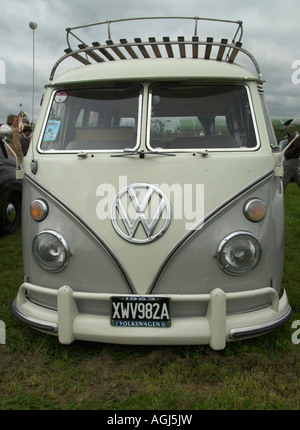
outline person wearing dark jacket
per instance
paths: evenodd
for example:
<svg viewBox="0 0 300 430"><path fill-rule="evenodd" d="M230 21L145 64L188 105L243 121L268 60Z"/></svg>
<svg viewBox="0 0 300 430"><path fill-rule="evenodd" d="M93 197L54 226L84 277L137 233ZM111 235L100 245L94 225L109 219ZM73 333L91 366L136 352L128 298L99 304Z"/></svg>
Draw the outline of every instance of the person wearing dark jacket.
<svg viewBox="0 0 300 430"><path fill-rule="evenodd" d="M300 154L300 135L287 149L284 154L285 159L284 164L283 187L286 188L291 179L293 179L300 189L300 164L299 160ZM286 129L287 133L288 143L290 143L292 139L289 133L290 124L293 120L288 120L284 125Z"/></svg>
<svg viewBox="0 0 300 430"><path fill-rule="evenodd" d="M29 126L24 126L22 134L20 136L20 141L22 149L23 155L25 156L28 150L29 145L30 141L31 134L32 132L32 128Z"/></svg>

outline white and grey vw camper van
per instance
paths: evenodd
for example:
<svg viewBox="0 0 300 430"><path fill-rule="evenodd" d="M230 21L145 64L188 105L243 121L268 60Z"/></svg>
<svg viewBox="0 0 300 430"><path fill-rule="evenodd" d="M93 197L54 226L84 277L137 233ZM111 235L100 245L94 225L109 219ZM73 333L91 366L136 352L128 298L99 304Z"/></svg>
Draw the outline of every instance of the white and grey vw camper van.
<svg viewBox="0 0 300 430"><path fill-rule="evenodd" d="M67 29L67 48L64 55L54 66L48 82L30 148L24 162L23 197L23 234L24 280L12 305L13 312L17 318L40 331L56 335L61 343L68 344L76 340L126 344L171 345L208 344L215 350L223 349L228 342L262 334L284 323L292 314L285 290L281 287L284 257L284 217L281 157L264 101L262 76L256 60L241 44L242 22L196 18L164 18L156 17L114 21ZM162 33L166 22L178 28L183 19L193 26L189 36L156 38L151 32L153 21L161 23ZM208 22L212 32L217 25L235 26L234 40L198 37L198 28ZM112 33L126 22L133 28L137 23L149 30L149 38L115 38ZM85 43L77 32L94 27L108 29L106 41ZM80 66L57 75L57 69L70 59ZM254 72L236 63L239 58L249 61Z"/></svg>

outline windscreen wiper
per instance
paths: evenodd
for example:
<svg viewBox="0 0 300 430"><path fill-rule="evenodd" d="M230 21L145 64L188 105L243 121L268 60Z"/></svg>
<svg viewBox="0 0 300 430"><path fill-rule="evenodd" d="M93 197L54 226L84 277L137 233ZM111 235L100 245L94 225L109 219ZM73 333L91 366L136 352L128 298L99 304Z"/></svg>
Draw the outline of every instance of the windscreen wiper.
<svg viewBox="0 0 300 430"><path fill-rule="evenodd" d="M138 155L140 159L141 158L145 158L145 155L157 155L170 156L174 156L177 154L172 153L156 151L151 151L137 150L133 150L129 148L125 148L123 153L119 154L112 154L111 157L121 157L129 155Z"/></svg>

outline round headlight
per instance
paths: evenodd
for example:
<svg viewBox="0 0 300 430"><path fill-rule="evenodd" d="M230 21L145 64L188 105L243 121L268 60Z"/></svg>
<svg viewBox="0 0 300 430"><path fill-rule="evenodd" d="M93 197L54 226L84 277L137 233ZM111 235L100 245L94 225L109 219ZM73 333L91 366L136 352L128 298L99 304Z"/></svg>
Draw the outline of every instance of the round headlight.
<svg viewBox="0 0 300 430"><path fill-rule="evenodd" d="M50 230L44 230L37 235L34 239L32 247L33 255L36 262L40 267L48 271L58 271L62 269L68 261L70 254L68 245L65 239L58 233L54 231Z"/></svg>
<svg viewBox="0 0 300 430"><path fill-rule="evenodd" d="M224 238L220 244L218 250L218 261L222 269L228 273L234 275L242 275L253 269L259 262L261 255L261 247L259 242L253 234L249 232L235 232Z"/></svg>

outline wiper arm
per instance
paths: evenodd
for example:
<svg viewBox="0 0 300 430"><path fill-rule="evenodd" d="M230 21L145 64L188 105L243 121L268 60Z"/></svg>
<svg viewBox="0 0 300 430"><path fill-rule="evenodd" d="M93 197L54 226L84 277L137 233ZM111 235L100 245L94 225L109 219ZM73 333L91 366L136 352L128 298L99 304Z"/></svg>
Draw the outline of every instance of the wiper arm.
<svg viewBox="0 0 300 430"><path fill-rule="evenodd" d="M173 156L176 156L176 153L191 153L194 155L198 154L203 156L204 157L208 156L208 151L204 149L205 150L176 150L172 152L152 151L137 150L133 150L129 148L125 148L121 154L112 154L111 157L121 157L129 155L137 155L141 158L144 158L146 154L149 155Z"/></svg>
<svg viewBox="0 0 300 430"><path fill-rule="evenodd" d="M123 153L121 154L112 154L111 157L121 157L129 155L137 155L141 158L144 158L146 154L149 155L157 155L170 156L174 156L177 154L164 152L156 151L152 151L136 150L132 150L128 148L125 148Z"/></svg>

